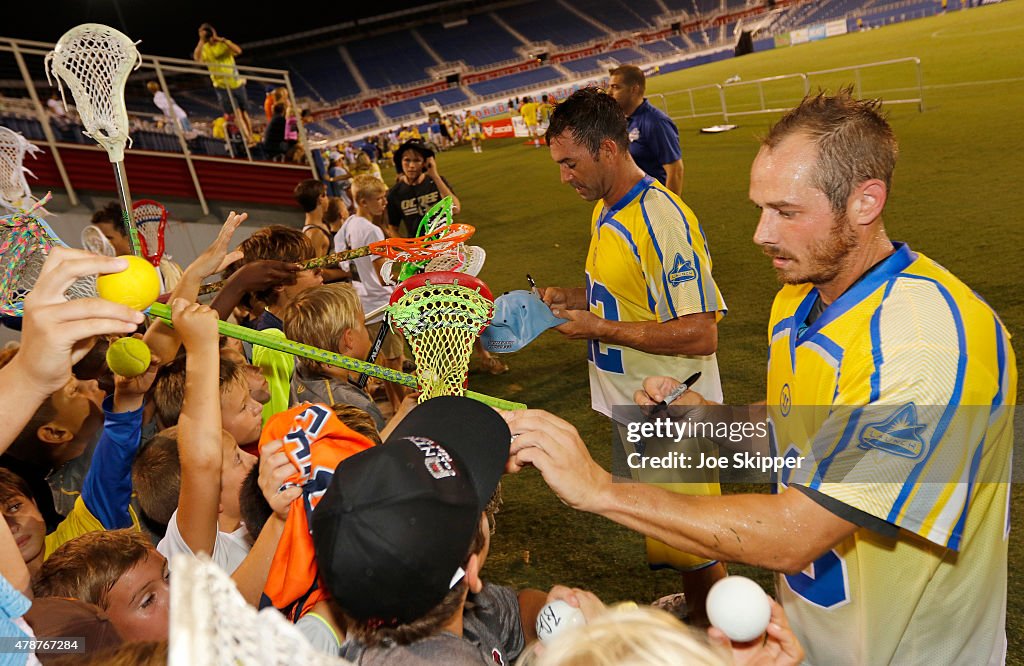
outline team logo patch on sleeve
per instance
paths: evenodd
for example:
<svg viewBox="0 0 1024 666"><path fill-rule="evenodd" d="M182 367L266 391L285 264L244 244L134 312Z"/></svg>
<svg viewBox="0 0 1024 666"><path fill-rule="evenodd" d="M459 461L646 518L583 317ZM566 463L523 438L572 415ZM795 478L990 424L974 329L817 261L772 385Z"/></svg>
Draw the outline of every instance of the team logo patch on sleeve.
<svg viewBox="0 0 1024 666"><path fill-rule="evenodd" d="M891 454L914 459L920 457L926 448L920 433L927 427L919 422L917 411L914 403L909 403L896 410L893 414L883 421L868 424L861 430L858 447L865 450L873 448Z"/></svg>
<svg viewBox="0 0 1024 666"><path fill-rule="evenodd" d="M678 252L675 256L672 267L668 274L668 280L673 286L677 286L682 283L696 278L696 273L692 261L684 259Z"/></svg>
<svg viewBox="0 0 1024 666"><path fill-rule="evenodd" d="M629 131L628 137L630 142L636 142L640 137L640 129L635 127Z"/></svg>

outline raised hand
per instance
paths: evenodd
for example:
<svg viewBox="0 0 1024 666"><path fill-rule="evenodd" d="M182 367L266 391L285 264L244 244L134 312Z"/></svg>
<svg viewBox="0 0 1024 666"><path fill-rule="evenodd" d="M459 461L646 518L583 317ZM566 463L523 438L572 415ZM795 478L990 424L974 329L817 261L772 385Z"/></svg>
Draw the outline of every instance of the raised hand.
<svg viewBox="0 0 1024 666"><path fill-rule="evenodd" d="M216 312L207 306L199 303L191 303L179 298L172 301L172 322L186 349L190 353L198 349L211 346L216 349L219 339L218 325L219 319Z"/></svg>
<svg viewBox="0 0 1024 666"><path fill-rule="evenodd" d="M99 298L67 300L64 293L77 279L91 275L116 273L128 268L125 259L100 256L80 250L58 247L52 250L31 293L25 298L20 351L11 362L17 364L20 375L19 384L38 394L47 396L65 385L71 374L71 367L89 352L97 335L123 335L131 333L145 320L142 313L126 306Z"/></svg>

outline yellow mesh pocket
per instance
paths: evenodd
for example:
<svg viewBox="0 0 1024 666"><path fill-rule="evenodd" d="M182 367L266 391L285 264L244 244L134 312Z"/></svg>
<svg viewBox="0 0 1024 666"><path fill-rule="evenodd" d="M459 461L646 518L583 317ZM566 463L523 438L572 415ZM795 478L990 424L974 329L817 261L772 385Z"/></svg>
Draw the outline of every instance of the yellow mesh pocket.
<svg viewBox="0 0 1024 666"><path fill-rule="evenodd" d="M392 324L406 336L412 349L421 391L420 402L442 395L463 395L473 343L483 327L489 323L493 315L493 302L484 284L471 276L447 273L417 275L423 284L408 289L388 307Z"/></svg>

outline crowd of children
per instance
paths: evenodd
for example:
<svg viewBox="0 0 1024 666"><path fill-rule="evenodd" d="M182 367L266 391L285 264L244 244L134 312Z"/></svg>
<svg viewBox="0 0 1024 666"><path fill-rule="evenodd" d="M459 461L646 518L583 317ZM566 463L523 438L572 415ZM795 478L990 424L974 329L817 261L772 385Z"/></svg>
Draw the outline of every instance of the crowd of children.
<svg viewBox="0 0 1024 666"><path fill-rule="evenodd" d="M173 327L112 302L92 298L66 302L62 294L76 277L123 270L123 260L66 249L54 249L25 305L22 342L0 354L0 399L8 408L0 425L0 497L6 522L0 529L0 636L41 638L85 636L85 651L99 660L121 658L126 663L156 663L165 658L174 563L202 553L231 576L243 597L254 606L279 609L318 650L359 663L508 663L530 652L536 616L546 602L563 598L595 618L606 609L582 589L520 590L489 584L482 577L512 435L500 413L465 397L436 398L417 406L417 395L388 383L378 401L352 372L219 336L217 320L228 319L262 331L362 359L384 325L379 312L394 289L380 278L381 258L360 258L337 267L339 281L325 284L321 271L302 269L300 262L331 250L360 247L386 237L378 222L388 205L388 189L378 177L363 173L352 180L352 214L333 212L323 183L305 180L295 190L306 217L306 232L286 226L265 226L232 250L232 236L247 216L231 213L215 242L185 269L169 297ZM148 370L133 378L115 376L102 360L110 341L127 334L139 336L153 353ZM377 362L397 370L403 367L405 344L400 334L388 333ZM219 272L227 282L209 305L198 303L199 284ZM0 663L26 663L27 655L3 655ZM683 639L702 645L673 619ZM713 652L723 664L729 653Z"/></svg>

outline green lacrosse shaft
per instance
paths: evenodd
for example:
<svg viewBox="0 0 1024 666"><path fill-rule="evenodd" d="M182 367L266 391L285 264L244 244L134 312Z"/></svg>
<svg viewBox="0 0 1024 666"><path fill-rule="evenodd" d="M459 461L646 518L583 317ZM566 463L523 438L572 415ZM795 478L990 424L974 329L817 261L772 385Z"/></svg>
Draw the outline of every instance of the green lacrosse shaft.
<svg viewBox="0 0 1024 666"><path fill-rule="evenodd" d="M416 376L329 351L223 321L218 321L218 330L223 335L267 348L335 366L415 389L419 386ZM506 400L467 390L465 396L499 409L508 410L522 410L527 408L525 404ZM148 308L148 313L163 320L171 325L171 308L165 304L156 302Z"/></svg>

